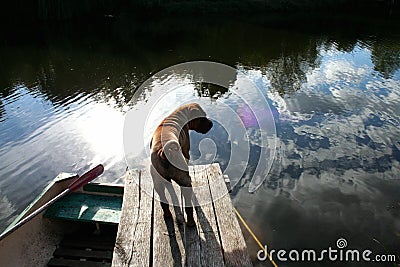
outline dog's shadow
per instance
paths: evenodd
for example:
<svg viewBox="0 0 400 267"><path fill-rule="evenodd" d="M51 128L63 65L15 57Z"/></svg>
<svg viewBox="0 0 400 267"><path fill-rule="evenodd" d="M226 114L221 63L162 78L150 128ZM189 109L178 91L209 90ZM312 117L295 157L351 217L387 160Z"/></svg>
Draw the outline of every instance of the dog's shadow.
<svg viewBox="0 0 400 267"><path fill-rule="evenodd" d="M201 261L202 253L195 252L194 250L214 250L213 254L215 254L215 249L220 249L220 244L217 238L219 233L215 233L210 222L209 221L201 206L197 206L193 209L197 216L196 225L193 227L188 227L185 223L183 208L179 206L173 206L176 222L174 222L173 217L168 218L164 218L168 233L171 250L174 264L172 265L175 267L198 265L202 266L201 262L195 265L193 261ZM175 191L168 187L167 189L173 202L171 203L183 203L183 199L182 196L178 196ZM179 246L179 242L183 243L185 254L185 259L182 258L181 250ZM193 203L199 203L194 193L192 199ZM192 255L189 255L193 253L197 254L198 259ZM200 238L199 230L204 234ZM180 236L176 237L176 232L178 232ZM175 230L175 226L179 229ZM221 256L221 261L222 259L222 253ZM179 198L181 202L178 201Z"/></svg>

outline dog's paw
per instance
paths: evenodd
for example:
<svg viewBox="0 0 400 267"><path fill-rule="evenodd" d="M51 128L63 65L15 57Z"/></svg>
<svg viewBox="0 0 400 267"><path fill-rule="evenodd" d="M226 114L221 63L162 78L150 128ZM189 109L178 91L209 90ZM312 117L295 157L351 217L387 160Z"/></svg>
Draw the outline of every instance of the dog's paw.
<svg viewBox="0 0 400 267"><path fill-rule="evenodd" d="M196 225L194 219L193 218L189 218L186 223L187 226L190 227L194 227Z"/></svg>

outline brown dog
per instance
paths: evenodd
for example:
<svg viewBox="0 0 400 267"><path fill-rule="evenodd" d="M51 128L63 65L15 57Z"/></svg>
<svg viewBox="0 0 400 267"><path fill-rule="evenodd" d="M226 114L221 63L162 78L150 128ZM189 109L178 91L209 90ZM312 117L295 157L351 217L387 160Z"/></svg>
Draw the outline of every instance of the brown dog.
<svg viewBox="0 0 400 267"><path fill-rule="evenodd" d="M196 103L192 103L181 106L164 119L156 129L150 142L151 154L151 173L153 180L155 190L159 194L165 219L171 216L165 195L165 180L169 182L173 179L179 186L187 188L182 188L182 192L185 200L185 209L187 217L187 225L192 227L195 223L193 217L193 209L191 205L192 189L191 180L188 170L189 153L190 147L189 130L194 130L197 132L205 134L211 129L213 125L212 121L208 119L203 109Z"/></svg>

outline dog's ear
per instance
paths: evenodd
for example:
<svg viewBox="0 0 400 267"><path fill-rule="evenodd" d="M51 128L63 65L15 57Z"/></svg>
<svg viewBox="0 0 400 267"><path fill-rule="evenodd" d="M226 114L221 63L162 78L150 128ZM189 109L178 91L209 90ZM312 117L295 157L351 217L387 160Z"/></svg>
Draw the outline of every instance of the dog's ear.
<svg viewBox="0 0 400 267"><path fill-rule="evenodd" d="M205 134L206 133L212 128L213 124L213 122L207 118L205 117L200 117L202 118L197 118L192 120L189 124L189 128L190 130L194 130L199 133Z"/></svg>
<svg viewBox="0 0 400 267"><path fill-rule="evenodd" d="M206 133L212 128L213 124L211 120L207 119L205 111L201 108L199 104L195 103L190 104L189 119L190 120L188 124L190 130L194 130L197 132L205 134Z"/></svg>

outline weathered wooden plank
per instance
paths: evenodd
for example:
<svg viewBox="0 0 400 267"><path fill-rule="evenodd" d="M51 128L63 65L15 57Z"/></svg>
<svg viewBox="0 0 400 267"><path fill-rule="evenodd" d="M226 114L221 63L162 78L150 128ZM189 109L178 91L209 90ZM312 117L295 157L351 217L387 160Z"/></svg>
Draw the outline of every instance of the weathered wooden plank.
<svg viewBox="0 0 400 267"><path fill-rule="evenodd" d="M126 184L121 219L114 251L113 266L252 266L244 239L240 228L220 169L218 164L189 167L194 189L193 202L202 206L196 206L194 214L196 223L196 227L186 227L184 216L183 198L179 187L175 184L166 191L167 198L180 206L170 206L172 218L164 218L160 202L151 198L156 194L152 187L152 180L148 171L139 172L140 188L147 188L141 191L131 177L126 180Z"/></svg>
<svg viewBox="0 0 400 267"><path fill-rule="evenodd" d="M110 184L106 183L89 183L83 186L83 191L86 192L92 192L110 194L119 195L123 195L124 191L124 189L123 185Z"/></svg>
<svg viewBox="0 0 400 267"><path fill-rule="evenodd" d="M112 266L117 266L119 267L128 266L133 256L133 247L138 214L139 210L139 187L137 183L139 179L140 172L134 172L128 171L125 177L125 187L123 200L122 207L122 212L119 225L118 230L116 241L113 254ZM134 176L136 174L136 182Z"/></svg>
<svg viewBox="0 0 400 267"><path fill-rule="evenodd" d="M234 211L222 174L221 170L218 164L213 164L207 168L207 175L210 185L210 189L213 200L221 242L225 265L226 266L239 266L243 267L252 265L242 233Z"/></svg>
<svg viewBox="0 0 400 267"><path fill-rule="evenodd" d="M184 237L185 257L186 255L185 262L185 266L189 266L194 267L201 266L200 255L200 241L198 231L198 221L197 216L195 210L193 214L196 223L196 227L189 227L184 223ZM195 176L194 167L189 165L189 174L192 180L192 185L194 188L198 185L197 180ZM194 195L193 199L196 199L196 196Z"/></svg>
<svg viewBox="0 0 400 267"><path fill-rule="evenodd" d="M152 227L151 223L153 200L153 194L152 181L148 170L143 170L138 173L139 179L135 181L133 176L129 175L126 181L123 206L123 210L117 236L116 244L114 248L113 266L150 266L151 244L151 235ZM139 182L140 186L137 185Z"/></svg>
<svg viewBox="0 0 400 267"><path fill-rule="evenodd" d="M168 218L164 218L162 209L159 201L155 200L154 203L153 243L153 266L183 266L185 257L185 250L182 242L184 229L184 217L180 206L170 206L172 217ZM176 201L181 198L181 193L178 186L167 190L166 194L171 196Z"/></svg>
<svg viewBox="0 0 400 267"><path fill-rule="evenodd" d="M224 266L223 258L221 250L219 235L210 193L205 165L196 165L194 168L194 174L192 177L192 181L194 188L194 194L198 201L202 205L195 208L197 217L197 221L196 221L200 244L199 259L200 257L200 266ZM203 186L200 189L199 186Z"/></svg>
<svg viewBox="0 0 400 267"><path fill-rule="evenodd" d="M73 193L54 203L46 212L44 217L76 221L93 222L98 222L114 224L118 224L120 219L121 214L122 198L117 196L98 195L78 193Z"/></svg>
<svg viewBox="0 0 400 267"><path fill-rule="evenodd" d="M146 169L141 171L140 182L140 192L139 190L140 197L139 212L134 237L134 242L132 250L132 259L129 266L150 266L152 225L153 191L152 180L150 176L149 170Z"/></svg>

